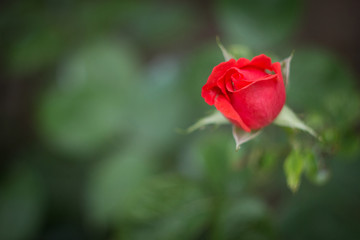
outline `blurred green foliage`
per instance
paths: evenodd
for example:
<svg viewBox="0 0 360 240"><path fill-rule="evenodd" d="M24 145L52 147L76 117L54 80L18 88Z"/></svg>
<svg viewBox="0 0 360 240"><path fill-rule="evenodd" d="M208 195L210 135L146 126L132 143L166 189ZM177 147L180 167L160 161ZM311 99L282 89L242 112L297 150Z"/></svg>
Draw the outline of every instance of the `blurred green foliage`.
<svg viewBox="0 0 360 240"><path fill-rule="evenodd" d="M175 129L187 127L212 109L201 99L200 90L214 66L224 59L216 44L215 35L220 35L236 55L251 57L258 53L270 53L279 60L289 55L295 44L291 40L301 20L302 6L300 1L273 0L269 1L216 1L205 8L201 4L186 2L111 1L15 2L0 10L0 28L4 67L1 74L10 86L35 86L36 91L31 91L31 105L29 117L33 137L24 144L17 144L2 170L0 197L0 239L8 240L35 239L337 239L341 238L356 239L360 234L358 226L360 193L358 186L360 162L356 161L360 155L359 118L360 96L352 71L343 60L329 51L318 47L297 46L292 63L286 103L323 137L322 143L304 133L268 126L261 135L235 152L230 125L186 135L177 134ZM303 182L294 195L287 188L283 165L286 158L285 169L297 172L301 164L307 179L295 179ZM294 140L304 152L291 153Z"/></svg>

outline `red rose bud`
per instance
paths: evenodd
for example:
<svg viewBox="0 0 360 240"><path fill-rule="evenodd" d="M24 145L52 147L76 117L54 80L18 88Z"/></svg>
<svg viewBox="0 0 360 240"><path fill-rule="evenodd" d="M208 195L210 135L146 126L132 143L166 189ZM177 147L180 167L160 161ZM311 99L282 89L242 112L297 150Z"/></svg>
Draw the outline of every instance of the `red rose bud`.
<svg viewBox="0 0 360 240"><path fill-rule="evenodd" d="M263 54L253 58L251 61L245 58L241 58L237 60L231 58L229 61L221 63L214 68L202 90L202 96L209 105L213 105L228 119L234 124L248 132L265 127L273 121L280 112L285 103L286 95L281 69L281 66L279 62L272 63L270 58Z"/></svg>

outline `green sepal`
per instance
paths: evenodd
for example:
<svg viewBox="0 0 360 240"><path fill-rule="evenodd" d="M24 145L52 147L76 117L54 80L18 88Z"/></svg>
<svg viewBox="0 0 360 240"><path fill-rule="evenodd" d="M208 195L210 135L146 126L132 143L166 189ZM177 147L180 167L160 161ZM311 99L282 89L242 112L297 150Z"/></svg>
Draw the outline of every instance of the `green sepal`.
<svg viewBox="0 0 360 240"><path fill-rule="evenodd" d="M224 57L225 61L229 61L231 59L235 59L235 57L228 52L221 42L219 37L217 35L216 40L216 41L218 45L221 50Z"/></svg>
<svg viewBox="0 0 360 240"><path fill-rule="evenodd" d="M290 67L291 61L293 57L294 53L294 50L290 55L290 56L281 61L280 62L282 71L283 79L285 86L288 86L289 82L290 71Z"/></svg>
<svg viewBox="0 0 360 240"><path fill-rule="evenodd" d="M185 133L190 133L195 131L196 130L201 129L208 125L217 125L230 124L230 122L218 111L216 111L211 114L199 120L194 124L185 130Z"/></svg>
<svg viewBox="0 0 360 240"><path fill-rule="evenodd" d="M232 132L236 143L236 151L238 151L243 143L247 142L251 140L257 136L261 133L261 131L247 132L240 128L234 125L233 124L233 128Z"/></svg>
<svg viewBox="0 0 360 240"><path fill-rule="evenodd" d="M304 123L303 121L299 119L296 115L290 108L285 105L273 123L280 126L285 127L289 127L295 129L299 129L303 131L307 132L316 138L320 139L319 138L315 131Z"/></svg>

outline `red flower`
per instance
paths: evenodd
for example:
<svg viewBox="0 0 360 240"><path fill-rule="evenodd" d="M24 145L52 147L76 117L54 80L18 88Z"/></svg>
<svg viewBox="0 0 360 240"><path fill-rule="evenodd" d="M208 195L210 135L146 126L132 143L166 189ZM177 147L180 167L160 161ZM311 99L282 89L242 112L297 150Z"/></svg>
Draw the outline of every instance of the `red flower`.
<svg viewBox="0 0 360 240"><path fill-rule="evenodd" d="M253 58L251 61L245 58L241 58L237 60L231 58L229 61L221 63L214 68L208 79L207 83L203 86L201 95L209 105L213 105L227 118L234 124L248 132L262 128L269 124L277 117L285 103L286 94L281 70L281 66L279 62L272 63L270 58L263 54Z"/></svg>

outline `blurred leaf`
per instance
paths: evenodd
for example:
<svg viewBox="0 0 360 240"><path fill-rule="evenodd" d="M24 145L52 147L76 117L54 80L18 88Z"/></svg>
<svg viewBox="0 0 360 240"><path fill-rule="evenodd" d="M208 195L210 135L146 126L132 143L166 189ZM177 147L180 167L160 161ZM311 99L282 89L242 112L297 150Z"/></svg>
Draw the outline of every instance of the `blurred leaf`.
<svg viewBox="0 0 360 240"><path fill-rule="evenodd" d="M291 86L287 91L287 104L308 113L312 112L321 116L323 122L322 126L325 130L329 127L337 129L336 131L341 131L353 126L360 116L360 112L353 109L360 109L360 96L357 89L356 80L352 71L344 59L325 50L320 48L306 48L297 50L296 58L292 59L291 70L292 75Z"/></svg>
<svg viewBox="0 0 360 240"><path fill-rule="evenodd" d="M46 26L42 27L36 27L31 31L15 41L10 49L9 54L8 68L11 73L15 75L20 74L20 75L31 74L35 72L50 66L55 63L57 59L62 53L66 46L64 44L65 38L60 30L61 29L56 29Z"/></svg>
<svg viewBox="0 0 360 240"><path fill-rule="evenodd" d="M294 149L293 149L291 153L289 154L284 163L284 169L288 185L291 190L291 191L296 192L300 184L301 180L301 175L303 171L304 167L304 163L306 160L306 156L301 155L301 154L298 150Z"/></svg>
<svg viewBox="0 0 360 240"><path fill-rule="evenodd" d="M300 240L305 239L313 240L320 239L335 239L339 238L346 239L357 239L360 233L358 222L359 210L360 189L358 186L360 179L359 171L360 167L360 161L355 161L359 159L359 154L353 157L353 162L344 164L344 161L341 161L342 156L337 156L335 161L332 162L332 178L326 185L320 188L314 187L310 185L304 185L301 190L297 194L290 197L288 203L283 205L279 224L282 235L286 239ZM298 231L301 225L301 231ZM294 235L295 231L299 233Z"/></svg>
<svg viewBox="0 0 360 240"><path fill-rule="evenodd" d="M194 35L202 26L199 22L195 13L191 7L187 4L174 3L170 4L156 4L144 1L140 4L134 4L137 8L128 13L128 21L131 20L130 27L131 25L131 32L135 35L137 40L148 47L157 48L163 48L167 46L173 46L180 41Z"/></svg>
<svg viewBox="0 0 360 240"><path fill-rule="evenodd" d="M175 214L167 218L163 218L158 228L157 239L167 240L168 239L180 240L187 239L195 239L202 234L203 229L205 228L205 224L209 221L210 216L211 203L206 199L201 199L189 202L180 208L176 209Z"/></svg>
<svg viewBox="0 0 360 240"><path fill-rule="evenodd" d="M162 175L153 177L146 182L141 188L136 189L137 198L133 201L133 207L128 209L129 215L134 218L141 221L149 221L152 219L162 218L172 214L181 207L194 201L197 201L204 197L199 188L194 184L178 176L168 174L170 175Z"/></svg>
<svg viewBox="0 0 360 240"><path fill-rule="evenodd" d="M81 45L94 39L109 34L123 22L129 22L130 13L138 12L139 8L143 9L143 5L124 0L120 2L108 2L104 3L92 2L67 2L60 6L56 3L52 2L42 6L32 1L12 4L8 4L2 8L0 23L0 31L4 29L1 34L3 38L10 46L7 52L8 58L8 69L13 74L33 74L39 71L45 71L51 67L63 57L74 50L74 46ZM138 19L139 14L132 14L133 18ZM15 18L12 16L19 16Z"/></svg>
<svg viewBox="0 0 360 240"><path fill-rule="evenodd" d="M272 151L265 151L264 155L263 153L260 162L260 166L262 170L269 171L273 171L274 169L277 165L279 158L278 153L275 151L277 150L272 149Z"/></svg>
<svg viewBox="0 0 360 240"><path fill-rule="evenodd" d="M178 57L167 55L162 55L155 58L145 67L145 73L141 84L137 89L137 94L130 97L128 104L134 113L133 119L130 126L134 128L133 134L140 140L135 140L143 143L147 146L152 145L152 149L158 147L162 149L166 148L168 144L172 144L180 135L174 135L174 127L186 124L184 117L188 115L189 105L184 103L184 92L179 91L181 81L179 77L181 63Z"/></svg>
<svg viewBox="0 0 360 240"><path fill-rule="evenodd" d="M200 113L207 112L213 110L213 107L209 106L208 104L204 104L204 100L201 96L201 88L206 82L210 74L213 67L217 65L225 59L219 53L219 49L213 41L202 44L198 48L194 48L194 49L186 60L180 72L181 81L180 87L182 96L182 102L188 106L192 106L186 110L186 114L181 117L186 120L187 118L188 122L193 121L194 117L198 118L203 117Z"/></svg>
<svg viewBox="0 0 360 240"><path fill-rule="evenodd" d="M133 150L124 153L123 151L118 152L101 162L95 167L89 180L87 199L87 213L91 220L98 224L102 225L116 222L118 220L127 217L128 211L135 207L133 204L135 199L137 198L137 191L144 186L150 177L151 169L147 160L142 152L138 152Z"/></svg>
<svg viewBox="0 0 360 240"><path fill-rule="evenodd" d="M315 179L315 183L319 185L322 185L329 181L330 177L330 173L328 169L319 169Z"/></svg>
<svg viewBox="0 0 360 240"><path fill-rule="evenodd" d="M261 131L251 132L250 133L245 131L242 129L234 125L233 126L232 131L234 139L235 139L236 145L236 151L238 151L243 143L244 143L251 140L257 136L261 133Z"/></svg>
<svg viewBox="0 0 360 240"><path fill-rule="evenodd" d="M222 30L224 38L240 42L245 45L255 49L267 48L282 41L294 31L294 24L298 17L301 9L300 1L288 1L284 0L268 1L259 0L245 1L223 0L221 1L216 1L215 6L217 22Z"/></svg>
<svg viewBox="0 0 360 240"><path fill-rule="evenodd" d="M267 214L267 210L265 204L259 198L247 196L241 196L224 203L224 206L220 213L217 227L215 235L219 239L227 239L231 240L240 239L268 239L271 235L270 221L266 219Z"/></svg>
<svg viewBox="0 0 360 240"><path fill-rule="evenodd" d="M32 239L40 227L43 209L43 195L41 185L37 176L32 170L25 166L21 166L14 169L9 174L8 178L1 184L0 197L0 239L13 240L19 240Z"/></svg>
<svg viewBox="0 0 360 240"><path fill-rule="evenodd" d="M206 225L211 217L209 209L211 209L211 202L207 199L200 199L186 202L173 209L170 214L166 215L161 218L150 221L145 224L130 229L130 231L121 234L115 239L129 239L140 240L144 239L155 240L166 240L170 239L174 240L191 239L196 239L202 235L202 231L206 228Z"/></svg>
<svg viewBox="0 0 360 240"><path fill-rule="evenodd" d="M217 111L215 111L210 115L199 120L194 124L187 129L186 132L189 133L190 133L198 129L204 128L206 126L212 124L219 125L226 124L230 124L229 120L224 117L221 112Z"/></svg>
<svg viewBox="0 0 360 240"><path fill-rule="evenodd" d="M210 137L206 135L200 146L200 158L196 159L198 161L202 161L203 166L205 175L204 174L203 180L207 185L212 194L220 196L224 195L227 190L227 188L232 171L230 162L231 162L235 152L231 148L233 141L229 135L224 133L214 134L212 133Z"/></svg>
<svg viewBox="0 0 360 240"><path fill-rule="evenodd" d="M222 44L219 37L217 35L216 39L218 46L221 50L224 57L225 61L229 61L230 59L234 59L236 58L232 56L225 48Z"/></svg>
<svg viewBox="0 0 360 240"><path fill-rule="evenodd" d="M288 86L289 82L290 70L290 66L292 58L293 58L294 52L292 52L289 57L286 58L280 62L283 76L283 81L284 79L285 86Z"/></svg>
<svg viewBox="0 0 360 240"><path fill-rule="evenodd" d="M238 171L244 163L243 158L245 157L246 151L242 151L238 152L234 151L234 141L229 134L230 128L225 127L223 131L208 131L193 137L186 141L186 148L183 149L178 164L177 170L183 175L197 183L202 183L203 189L206 190L210 190L212 194L216 193L217 196L224 196L226 194L236 195L241 193L244 189L248 180L248 175L246 171Z"/></svg>
<svg viewBox="0 0 360 240"><path fill-rule="evenodd" d="M295 114L290 108L285 105L282 109L280 113L274 121L273 123L280 126L293 128L302 130L307 132L315 137L318 137L314 130L309 127L302 122Z"/></svg>
<svg viewBox="0 0 360 240"><path fill-rule="evenodd" d="M253 221L258 219L264 216L266 211L266 207L263 202L259 199L254 197L242 197L244 198L237 199L224 208L226 208L224 212L226 219L224 219L224 224L226 224L229 229L234 228L240 227L238 223L243 223L249 221Z"/></svg>
<svg viewBox="0 0 360 240"><path fill-rule="evenodd" d="M309 149L309 150L304 151L304 159L305 163L304 164L304 168L307 178L314 183L320 185L325 183L329 178L329 172L325 168L321 168L317 159L314 153L314 152Z"/></svg>
<svg viewBox="0 0 360 240"><path fill-rule="evenodd" d="M251 59L254 55L249 47L245 46L246 45L237 44L233 44L229 46L229 50L235 58L236 59L242 58Z"/></svg>
<svg viewBox="0 0 360 240"><path fill-rule="evenodd" d="M304 167L305 172L309 180L314 181L316 181L316 176L317 178L319 167L318 169L318 164L314 155L312 151L307 151L306 153L307 157L304 158L305 162Z"/></svg>
<svg viewBox="0 0 360 240"><path fill-rule="evenodd" d="M202 230L204 225L208 220L211 210L209 201L194 182L190 182L175 175L163 175L151 179L141 188L137 190L137 197L133 203L132 207L128 209L130 219L134 219L141 223L146 223L151 227L137 227L136 224L130 233L131 237L126 235L119 238L122 239L165 239L191 239L198 235ZM129 222L129 219L124 220Z"/></svg>
<svg viewBox="0 0 360 240"><path fill-rule="evenodd" d="M135 55L127 45L108 40L95 43L85 47L77 52L66 62L58 77L57 85L52 86L44 95L38 111L38 127L51 145L55 146L63 151L80 154L92 152L120 133L131 129L131 122L134 100L127 89L137 89L139 71Z"/></svg>

